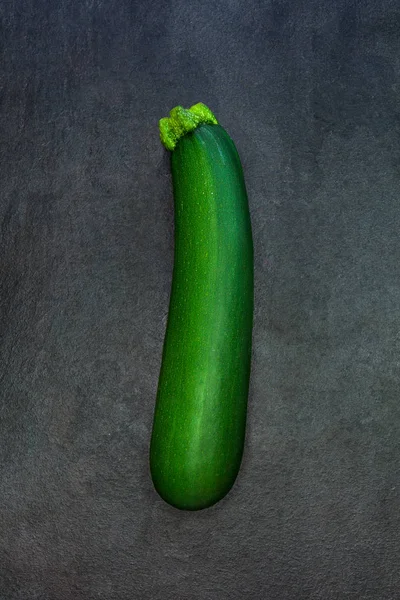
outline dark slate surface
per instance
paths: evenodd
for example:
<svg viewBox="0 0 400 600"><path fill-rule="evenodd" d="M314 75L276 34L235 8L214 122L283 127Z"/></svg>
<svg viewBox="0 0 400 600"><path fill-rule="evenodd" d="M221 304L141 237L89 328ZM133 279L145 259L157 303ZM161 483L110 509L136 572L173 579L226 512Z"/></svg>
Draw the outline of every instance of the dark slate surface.
<svg viewBox="0 0 400 600"><path fill-rule="evenodd" d="M215 2L102 0L18 0L0 3L0 158L1 164L0 229L0 600L303 600L387 600L400 598L400 305L399 252L400 10L395 0L353 2L342 0ZM148 447L167 311L173 255L173 210L168 156L158 141L157 121L178 103L187 106L199 101L207 103L236 142L243 161L251 208L255 247L256 293L253 364L246 448L240 475L231 493L215 507L196 513L181 512L166 505L153 490L148 469Z"/></svg>

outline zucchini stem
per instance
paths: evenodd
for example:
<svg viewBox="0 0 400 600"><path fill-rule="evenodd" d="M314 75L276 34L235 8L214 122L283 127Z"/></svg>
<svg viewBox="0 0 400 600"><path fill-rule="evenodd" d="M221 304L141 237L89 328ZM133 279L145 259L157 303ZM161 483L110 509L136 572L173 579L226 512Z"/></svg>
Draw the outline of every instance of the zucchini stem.
<svg viewBox="0 0 400 600"><path fill-rule="evenodd" d="M200 124L218 124L216 117L208 107L202 103L198 103L187 109L179 105L172 109L169 114L171 116L160 119L159 123L160 137L162 143L166 149L172 151L176 146L179 140L188 133L194 131Z"/></svg>

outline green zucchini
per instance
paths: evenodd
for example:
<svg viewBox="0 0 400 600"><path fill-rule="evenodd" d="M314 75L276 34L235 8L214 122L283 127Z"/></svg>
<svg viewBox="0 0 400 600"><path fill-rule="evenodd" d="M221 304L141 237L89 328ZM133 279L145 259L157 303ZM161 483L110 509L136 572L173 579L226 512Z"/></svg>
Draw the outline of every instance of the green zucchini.
<svg viewBox="0 0 400 600"><path fill-rule="evenodd" d="M200 103L188 109L178 106L170 112L170 117L160 120L161 141L171 153L171 166L174 197L175 225L174 262L170 300L150 445L150 470L155 489L166 502L179 509L198 510L211 506L225 496L235 482L241 464L245 435L250 370L253 314L253 244L248 202L241 163L233 141L204 104Z"/></svg>

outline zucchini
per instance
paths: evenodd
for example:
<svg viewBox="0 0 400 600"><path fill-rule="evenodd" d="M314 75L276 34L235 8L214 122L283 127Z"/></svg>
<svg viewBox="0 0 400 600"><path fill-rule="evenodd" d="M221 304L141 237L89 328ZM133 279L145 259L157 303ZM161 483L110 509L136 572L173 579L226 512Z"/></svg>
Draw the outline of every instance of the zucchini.
<svg viewBox="0 0 400 600"><path fill-rule="evenodd" d="M233 141L204 104L200 103L188 109L178 106L171 111L169 118L160 119L161 141L171 153L171 166L174 198L175 238L173 273L170 300L150 445L150 470L155 489L166 502L179 509L198 510L211 506L225 496L235 482L240 467L244 445L251 358L253 311L253 245L248 202L241 163Z"/></svg>

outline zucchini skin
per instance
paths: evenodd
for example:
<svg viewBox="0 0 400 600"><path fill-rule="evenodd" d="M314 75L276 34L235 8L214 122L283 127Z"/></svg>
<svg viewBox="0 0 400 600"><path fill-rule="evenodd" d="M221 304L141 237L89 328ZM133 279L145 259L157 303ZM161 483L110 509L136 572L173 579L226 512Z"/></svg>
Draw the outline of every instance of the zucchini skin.
<svg viewBox="0 0 400 600"><path fill-rule="evenodd" d="M155 489L166 502L179 509L198 510L209 507L224 497L234 484L240 467L244 446L251 357L253 310L253 243L247 196L241 163L233 141L219 124L203 123L181 137L170 154L174 197L175 227L174 264L168 318L163 350L150 447L150 470Z"/></svg>

